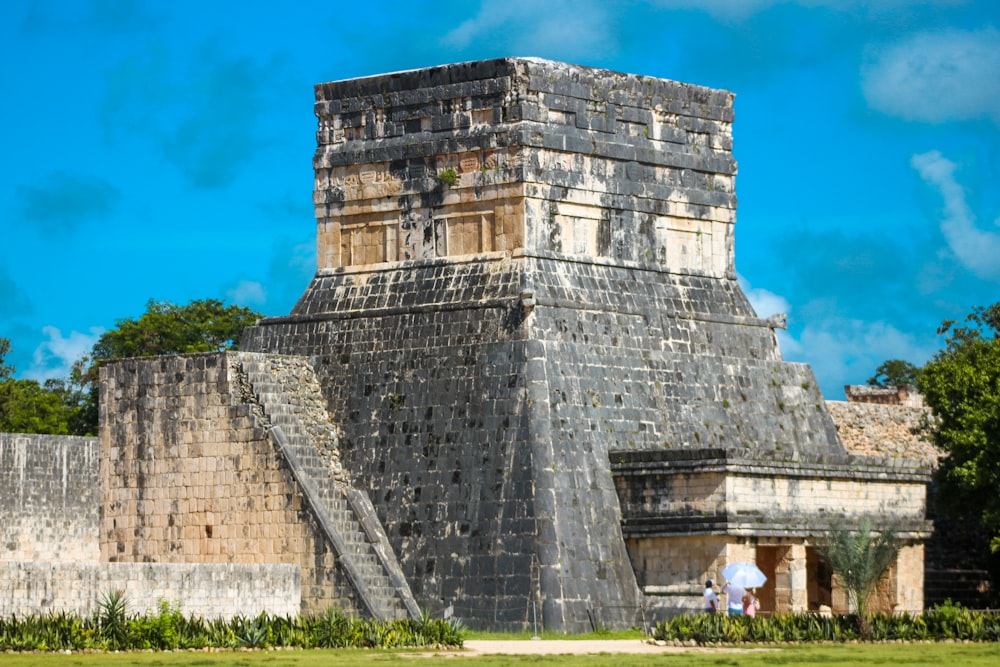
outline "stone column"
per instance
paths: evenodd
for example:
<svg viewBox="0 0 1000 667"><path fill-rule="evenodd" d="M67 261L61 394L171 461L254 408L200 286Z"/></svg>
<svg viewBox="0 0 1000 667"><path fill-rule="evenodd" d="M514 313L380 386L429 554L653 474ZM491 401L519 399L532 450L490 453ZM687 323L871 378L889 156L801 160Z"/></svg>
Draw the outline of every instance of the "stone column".
<svg viewBox="0 0 1000 667"><path fill-rule="evenodd" d="M919 543L905 546L901 548L897 557L894 598L895 597L894 611L903 611L911 613L922 613L924 606L924 545Z"/></svg>
<svg viewBox="0 0 1000 667"><path fill-rule="evenodd" d="M787 553L789 577L791 588L790 612L797 613L808 611L807 559L806 548L804 544L792 544Z"/></svg>

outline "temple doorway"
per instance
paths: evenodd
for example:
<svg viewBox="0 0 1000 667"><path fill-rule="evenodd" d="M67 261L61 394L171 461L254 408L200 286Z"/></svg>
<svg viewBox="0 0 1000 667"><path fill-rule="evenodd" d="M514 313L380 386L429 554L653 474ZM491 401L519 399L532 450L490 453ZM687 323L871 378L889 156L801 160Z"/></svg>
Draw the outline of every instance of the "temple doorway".
<svg viewBox="0 0 1000 667"><path fill-rule="evenodd" d="M808 610L813 611L818 611L821 605L831 608L833 607L832 583L832 572L824 560L820 557L815 548L806 547Z"/></svg>
<svg viewBox="0 0 1000 667"><path fill-rule="evenodd" d="M784 558L788 548L779 546L758 546L756 550L756 564L767 577L765 584L757 589L755 593L760 603L760 613L768 615L784 610L779 607L777 572L779 564Z"/></svg>

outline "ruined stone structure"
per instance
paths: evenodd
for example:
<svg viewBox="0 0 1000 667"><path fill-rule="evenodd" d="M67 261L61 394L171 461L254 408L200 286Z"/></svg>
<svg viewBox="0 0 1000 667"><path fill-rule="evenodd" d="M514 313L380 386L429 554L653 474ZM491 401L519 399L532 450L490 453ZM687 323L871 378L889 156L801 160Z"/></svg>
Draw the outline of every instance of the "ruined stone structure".
<svg viewBox="0 0 1000 667"><path fill-rule="evenodd" d="M846 398L848 403L857 403L895 405L911 408L924 408L923 396L918 392L915 386L909 385L900 385L887 387L867 385L844 385Z"/></svg>
<svg viewBox="0 0 1000 667"><path fill-rule="evenodd" d="M702 582L735 560L756 561L770 576L761 598L769 611L844 606L811 545L830 525L869 516L877 526L902 526L908 543L883 586L885 607L921 609L926 467L918 463L851 456L843 446L808 366L782 361L773 330L784 318L758 318L737 284L734 266L735 164L732 154L733 95L726 91L534 59L506 58L317 85L318 144L315 156L318 272L289 316L264 319L244 333L240 353L123 361L102 370L102 558L119 562L288 563L300 567L304 610L335 605L382 618L450 607L473 627L529 627L535 614L544 628L568 631L635 624L656 614L700 609Z"/></svg>

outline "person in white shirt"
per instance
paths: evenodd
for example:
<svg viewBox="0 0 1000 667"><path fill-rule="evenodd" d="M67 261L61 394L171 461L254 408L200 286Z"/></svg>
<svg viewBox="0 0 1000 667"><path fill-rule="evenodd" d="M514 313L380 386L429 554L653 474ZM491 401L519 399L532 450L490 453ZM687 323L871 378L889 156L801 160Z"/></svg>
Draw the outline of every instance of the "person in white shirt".
<svg viewBox="0 0 1000 667"><path fill-rule="evenodd" d="M730 582L721 591L727 595L727 600L728 614L732 616L735 615L743 615L743 604L742 600L746 593L744 588Z"/></svg>
<svg viewBox="0 0 1000 667"><path fill-rule="evenodd" d="M703 594L704 598L705 613L713 614L718 611L718 598L713 588L714 582L710 579L705 582L705 589Z"/></svg>

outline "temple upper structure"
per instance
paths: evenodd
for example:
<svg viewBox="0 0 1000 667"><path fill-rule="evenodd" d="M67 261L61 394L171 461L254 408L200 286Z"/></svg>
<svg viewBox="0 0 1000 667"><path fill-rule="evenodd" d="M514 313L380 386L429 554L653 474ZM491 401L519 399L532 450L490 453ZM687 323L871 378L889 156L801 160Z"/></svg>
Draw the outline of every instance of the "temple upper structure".
<svg viewBox="0 0 1000 667"><path fill-rule="evenodd" d="M678 273L734 278L735 164L732 154L732 93L670 81L533 59L503 59L377 76L318 85L315 110L320 122L314 164L319 269L499 252L549 253L647 265Z"/></svg>

